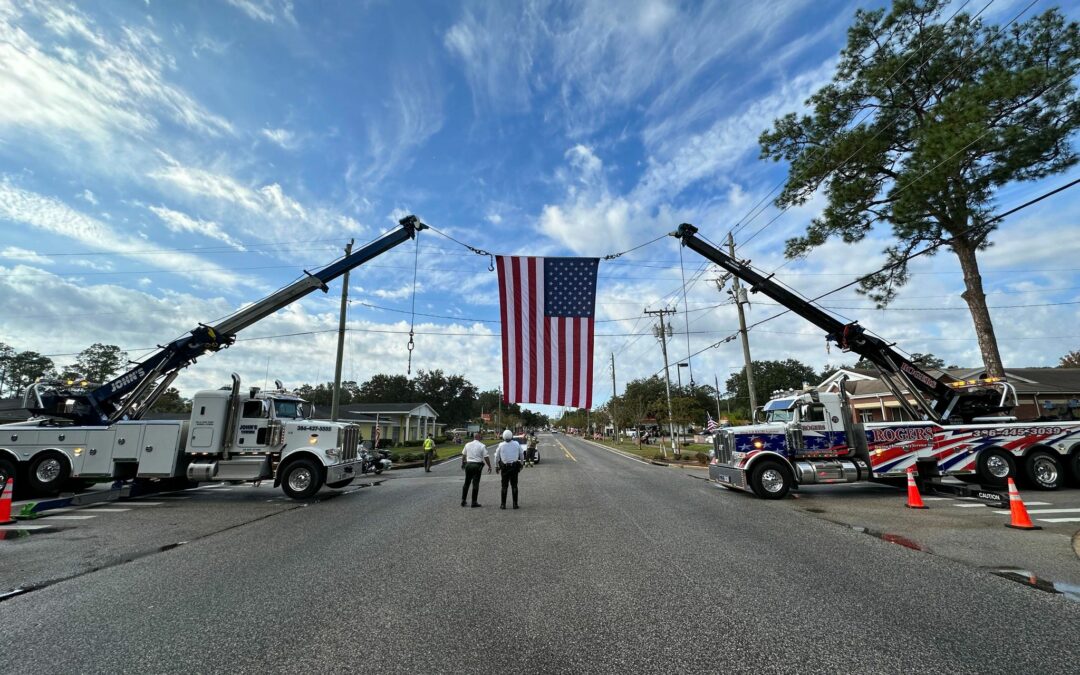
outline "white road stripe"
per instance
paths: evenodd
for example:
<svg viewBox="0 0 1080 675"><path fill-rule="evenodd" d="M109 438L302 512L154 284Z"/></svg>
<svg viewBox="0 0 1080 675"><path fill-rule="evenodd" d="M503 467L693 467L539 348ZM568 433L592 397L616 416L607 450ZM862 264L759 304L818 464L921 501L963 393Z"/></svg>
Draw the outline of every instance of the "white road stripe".
<svg viewBox="0 0 1080 675"><path fill-rule="evenodd" d="M1030 515L1035 514L1046 514L1069 513L1080 513L1080 508L1070 508L1068 509L1027 509L1027 513ZM1009 511L1007 510L996 511L1005 515L1008 515Z"/></svg>
<svg viewBox="0 0 1080 675"><path fill-rule="evenodd" d="M601 444L596 443L585 439L580 439L582 441L598 447L618 456L634 461L645 464L649 464L650 463L643 460L618 451Z"/></svg>
<svg viewBox="0 0 1080 675"><path fill-rule="evenodd" d="M1040 522L1057 523L1080 522L1080 518L1041 518L1036 520Z"/></svg>
<svg viewBox="0 0 1080 675"><path fill-rule="evenodd" d="M116 513L127 512L131 510L127 508L108 508L88 507L83 510L92 511L95 513Z"/></svg>
<svg viewBox="0 0 1080 675"><path fill-rule="evenodd" d="M950 501L954 498L946 497L922 497L923 501Z"/></svg>
<svg viewBox="0 0 1080 675"><path fill-rule="evenodd" d="M13 525L0 525L0 531L9 531L32 530L46 529L49 525L33 525L15 524Z"/></svg>
<svg viewBox="0 0 1080 675"><path fill-rule="evenodd" d="M1025 501L1025 506L1048 506L1053 504L1048 502L1034 501Z"/></svg>
<svg viewBox="0 0 1080 675"><path fill-rule="evenodd" d="M164 504L164 502L125 502L125 505L130 506L138 507L147 506L158 506Z"/></svg>
<svg viewBox="0 0 1080 675"><path fill-rule="evenodd" d="M58 516L44 516L52 520L84 520L94 518L97 516L89 515L60 515Z"/></svg>
<svg viewBox="0 0 1080 675"><path fill-rule="evenodd" d="M955 507L962 508L977 508L982 507L985 505L980 503L978 504L964 503L966 504L954 504Z"/></svg>

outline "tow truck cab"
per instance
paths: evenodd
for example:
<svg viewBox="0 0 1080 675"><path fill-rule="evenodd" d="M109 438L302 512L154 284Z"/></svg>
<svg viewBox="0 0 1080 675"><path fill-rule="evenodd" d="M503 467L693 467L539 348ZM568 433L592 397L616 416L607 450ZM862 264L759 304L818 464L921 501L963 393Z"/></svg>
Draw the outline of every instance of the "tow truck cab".
<svg viewBox="0 0 1080 675"><path fill-rule="evenodd" d="M869 479L871 475L864 430L853 422L845 401L839 394L809 390L779 394L762 408L762 423L721 429L714 436L714 458L710 466L710 478L727 487L753 491L761 497L779 499L798 484L843 483Z"/></svg>

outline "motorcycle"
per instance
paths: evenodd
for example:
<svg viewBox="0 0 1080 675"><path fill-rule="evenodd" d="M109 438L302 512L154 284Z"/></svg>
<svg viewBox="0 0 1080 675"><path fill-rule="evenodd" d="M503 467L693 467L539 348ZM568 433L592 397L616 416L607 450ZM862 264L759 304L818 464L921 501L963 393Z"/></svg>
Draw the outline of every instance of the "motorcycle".
<svg viewBox="0 0 1080 675"><path fill-rule="evenodd" d="M361 473L365 474L371 472L377 475L381 474L385 470L390 470L393 464L389 457L389 451L384 449L370 450L365 446L360 450L361 468Z"/></svg>

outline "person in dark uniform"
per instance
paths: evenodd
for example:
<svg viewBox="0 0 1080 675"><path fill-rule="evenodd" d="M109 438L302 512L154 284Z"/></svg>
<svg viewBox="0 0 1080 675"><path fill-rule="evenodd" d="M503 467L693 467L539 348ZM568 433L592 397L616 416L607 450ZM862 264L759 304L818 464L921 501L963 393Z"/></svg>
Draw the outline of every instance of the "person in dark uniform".
<svg viewBox="0 0 1080 675"><path fill-rule="evenodd" d="M503 439L496 451L496 466L501 474L501 502L500 509L505 509L508 485L512 490L513 504L514 509L518 509L518 476L523 464L524 454L519 444L513 438L513 433L509 430L504 430L502 435Z"/></svg>
<svg viewBox="0 0 1080 675"><path fill-rule="evenodd" d="M436 445L431 434L429 433L423 443L425 472L430 472L435 453Z"/></svg>
<svg viewBox="0 0 1080 675"><path fill-rule="evenodd" d="M462 492L461 507L466 506L466 499L471 484L472 490L472 507L476 508L481 506L478 502L478 490L484 464L487 465L488 473L491 474L491 464L486 446L481 442L482 434L478 431L474 436L474 440L465 445L462 454L462 468L466 474L465 482Z"/></svg>

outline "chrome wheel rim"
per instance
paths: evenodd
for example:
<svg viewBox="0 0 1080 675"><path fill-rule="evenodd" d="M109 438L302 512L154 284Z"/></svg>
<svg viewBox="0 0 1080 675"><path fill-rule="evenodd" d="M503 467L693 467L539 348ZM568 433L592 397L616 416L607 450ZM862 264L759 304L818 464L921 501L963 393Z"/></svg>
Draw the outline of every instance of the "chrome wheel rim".
<svg viewBox="0 0 1080 675"><path fill-rule="evenodd" d="M1036 458L1033 463L1033 473L1037 481L1043 485L1055 485L1058 479L1058 471L1056 466L1052 459L1040 456Z"/></svg>
<svg viewBox="0 0 1080 675"><path fill-rule="evenodd" d="M771 494L775 494L781 491L784 485L784 478L781 472L776 469L766 469L762 474L761 480L763 488Z"/></svg>
<svg viewBox="0 0 1080 675"><path fill-rule="evenodd" d="M306 467L301 467L291 472L288 479L288 484L291 490L298 492L302 492L308 489L312 483L312 473L310 469Z"/></svg>
<svg viewBox="0 0 1080 675"><path fill-rule="evenodd" d="M994 453L988 457L985 463L986 468L989 474L996 478L1006 478L1009 474L1009 465L1007 460L1003 457Z"/></svg>
<svg viewBox="0 0 1080 675"><path fill-rule="evenodd" d="M50 483L56 480L60 476L62 468L60 461L55 458L47 458L38 465L35 472L35 476L40 483Z"/></svg>

